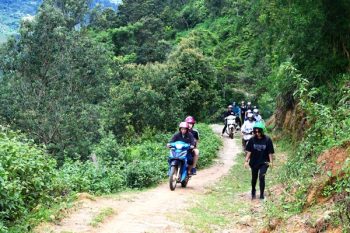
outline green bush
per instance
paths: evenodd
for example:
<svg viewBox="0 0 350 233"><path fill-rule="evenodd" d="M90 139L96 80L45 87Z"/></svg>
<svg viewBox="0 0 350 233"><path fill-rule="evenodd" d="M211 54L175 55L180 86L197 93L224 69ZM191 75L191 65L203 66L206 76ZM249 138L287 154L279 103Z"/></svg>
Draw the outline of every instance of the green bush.
<svg viewBox="0 0 350 233"><path fill-rule="evenodd" d="M135 160L127 166L125 170L126 180L126 185L131 188L141 188L148 187L157 183L163 179L166 175L166 169L167 169L165 161L155 163L155 161L139 160Z"/></svg>
<svg viewBox="0 0 350 233"><path fill-rule="evenodd" d="M200 168L206 167L212 164L213 160L217 157L217 152L222 144L221 140L220 139L212 130L209 125L203 124L197 124L196 127L198 131L200 136L200 140L199 145L200 155L197 167Z"/></svg>
<svg viewBox="0 0 350 233"><path fill-rule="evenodd" d="M159 182L166 177L168 167L167 162L167 158L168 152L165 146L167 142L167 138L162 136L160 141L157 141L154 139L150 141L144 141L137 145L133 145L125 148L123 152L126 159L125 175L126 183L127 187L134 188L139 188L148 187L155 184Z"/></svg>
<svg viewBox="0 0 350 233"><path fill-rule="evenodd" d="M116 192L121 190L124 185L124 178L121 171L120 166L116 165L107 165L102 162L97 164L90 161L83 162L77 161L74 162L69 160L60 168L59 175L59 179L66 183L69 188L73 191L78 192L86 192L98 194L103 194Z"/></svg>
<svg viewBox="0 0 350 233"><path fill-rule="evenodd" d="M26 141L23 137L13 132L0 130L0 153L1 157L0 162L0 220L0 229L7 225L7 223L17 220L26 215L34 208L38 205L48 203L53 200L52 194L57 193L54 180L57 174L56 169L56 162L30 141Z"/></svg>

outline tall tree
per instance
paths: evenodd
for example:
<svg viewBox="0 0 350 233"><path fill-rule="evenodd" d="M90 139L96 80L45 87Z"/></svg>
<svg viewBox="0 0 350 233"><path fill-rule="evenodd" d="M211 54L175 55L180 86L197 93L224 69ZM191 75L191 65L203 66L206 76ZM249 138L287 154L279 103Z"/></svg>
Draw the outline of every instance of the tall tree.
<svg viewBox="0 0 350 233"><path fill-rule="evenodd" d="M89 154L89 143L97 139L98 119L98 103L105 98L111 73L110 66L110 54L102 45L92 41L84 34L84 30L78 31L72 26L83 19L83 13L76 8L87 5L87 1L53 1L49 0L44 2L38 14L33 20L23 22L20 31L20 36L18 40L11 40L1 51L0 68L4 74L1 80L1 109L7 109L0 113L16 128L24 131L30 135L37 141L45 144L49 150L61 158L65 155L85 159Z"/></svg>

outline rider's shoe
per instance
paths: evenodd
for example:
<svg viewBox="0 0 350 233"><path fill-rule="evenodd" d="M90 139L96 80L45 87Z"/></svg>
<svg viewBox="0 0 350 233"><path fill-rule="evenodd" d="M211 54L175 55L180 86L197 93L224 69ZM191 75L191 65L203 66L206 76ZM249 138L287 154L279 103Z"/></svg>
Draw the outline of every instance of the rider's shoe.
<svg viewBox="0 0 350 233"><path fill-rule="evenodd" d="M191 170L191 174L194 175L196 175L196 168L192 168Z"/></svg>

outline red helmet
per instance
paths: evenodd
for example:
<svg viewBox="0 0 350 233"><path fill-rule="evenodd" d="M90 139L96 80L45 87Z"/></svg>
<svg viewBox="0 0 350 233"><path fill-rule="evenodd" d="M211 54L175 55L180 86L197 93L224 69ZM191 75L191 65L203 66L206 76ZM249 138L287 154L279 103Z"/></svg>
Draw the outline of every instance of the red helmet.
<svg viewBox="0 0 350 233"><path fill-rule="evenodd" d="M187 122L181 122L179 125L179 131L182 127L183 128L189 129L189 126Z"/></svg>
<svg viewBox="0 0 350 233"><path fill-rule="evenodd" d="M196 122L194 117L190 116L188 116L187 118L186 116L185 122L187 122L189 124L195 124Z"/></svg>

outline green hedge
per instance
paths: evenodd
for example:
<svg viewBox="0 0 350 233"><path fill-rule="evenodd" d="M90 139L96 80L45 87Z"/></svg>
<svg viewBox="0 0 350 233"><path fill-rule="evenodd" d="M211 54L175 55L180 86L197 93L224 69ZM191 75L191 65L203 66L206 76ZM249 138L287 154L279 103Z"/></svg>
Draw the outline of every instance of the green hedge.
<svg viewBox="0 0 350 233"><path fill-rule="evenodd" d="M56 164L55 160L46 155L45 153L31 142L27 141L17 134L9 131L1 130L0 133L0 215L0 229L12 222L25 216L35 207L42 203L48 203L52 201L55 194L60 191L54 180L57 176Z"/></svg>
<svg viewBox="0 0 350 233"><path fill-rule="evenodd" d="M212 164L217 155L217 152L222 144L222 142L218 136L213 132L209 125L205 124L197 124L196 127L199 132L200 140L199 144L200 156L197 167L200 168L206 167Z"/></svg>

